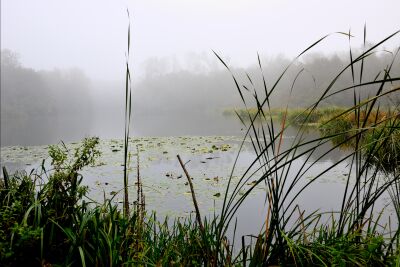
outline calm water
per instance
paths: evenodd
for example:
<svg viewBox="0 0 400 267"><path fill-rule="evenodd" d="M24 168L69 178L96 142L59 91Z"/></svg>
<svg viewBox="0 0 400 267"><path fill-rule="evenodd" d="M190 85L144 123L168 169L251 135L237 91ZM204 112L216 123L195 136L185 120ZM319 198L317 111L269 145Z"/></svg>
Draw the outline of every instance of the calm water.
<svg viewBox="0 0 400 267"><path fill-rule="evenodd" d="M243 131L237 121L226 122L227 118L222 117L217 119L210 117L200 121L187 123L195 128L186 131L185 122L172 125L160 119L158 126L160 135L164 134L164 137L133 137L130 143L132 157L130 167L131 201L136 200L136 190L134 184L136 180L138 152L140 176L142 180L147 210L156 210L159 218L167 216L174 218L190 216L194 210L187 181L175 155L180 155L186 164L186 168L193 178L193 182L202 215L209 216L219 213L228 181L232 173L232 182L235 186L255 157L250 141L245 142L234 170L232 168L242 140ZM102 154L96 165L83 170L84 184L90 187L89 197L99 202L103 202L105 198L111 199L119 205L122 200L123 176L123 141L119 139L102 139L100 147ZM294 202L307 212L318 210L328 212L338 210L345 187L345 180L349 171L348 161L344 161L321 177L304 191ZM265 204L266 191L264 184L260 184L253 191L238 211L237 234L256 234L260 231L268 210ZM310 158L300 157L290 168L288 182L292 181L295 176L303 165L307 167L313 165L307 172L303 173L296 186L294 192L302 187L321 172L337 162L345 156L347 152L336 149L326 156L320 159L321 155L331 147L328 142L314 152ZM30 170L38 167L43 159L47 159L47 145L37 146L1 146L1 166L7 166L10 172L20 169ZM282 152L292 143L297 129L289 128L283 139ZM136 127L142 130L141 135L151 134L151 122L146 126L145 122L137 122ZM259 176L255 175L248 180L239 195L243 194ZM305 140L319 137L318 132L310 130L305 137ZM377 205L377 211L389 202L386 194ZM72 149L79 144L69 142L68 147ZM111 132L103 133L104 138L116 133ZM390 205L387 210L388 215L394 212ZM177 132L187 135L176 137ZM189 135L197 132L201 133L195 136ZM45 166L49 166L48 159ZM289 200L294 195L289 195Z"/></svg>
<svg viewBox="0 0 400 267"><path fill-rule="evenodd" d="M111 113L105 110L94 116L89 117L83 114L79 117L65 117L62 119L55 117L39 117L29 120L6 124L1 129L1 146L10 146L21 145L25 146L55 144L61 141L68 142L78 142L86 136L98 136L102 139L111 139L118 138L123 139L124 135L124 114L122 110L120 114ZM172 116L169 114L133 114L131 136L184 136L189 135L202 136L218 135L227 136L243 136L243 127L236 118L229 117L225 117L219 112L198 112L191 111L187 113L183 112Z"/></svg>

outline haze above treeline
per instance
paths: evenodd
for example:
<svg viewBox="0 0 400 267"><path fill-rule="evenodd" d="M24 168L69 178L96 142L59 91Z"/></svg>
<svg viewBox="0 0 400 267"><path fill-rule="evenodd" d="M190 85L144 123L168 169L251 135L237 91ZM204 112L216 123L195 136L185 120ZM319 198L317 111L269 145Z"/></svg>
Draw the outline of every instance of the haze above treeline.
<svg viewBox="0 0 400 267"><path fill-rule="evenodd" d="M186 62L186 58L204 54L211 57L211 50L215 50L232 65L245 68L256 62L256 51L266 57L274 57L281 53L291 58L324 35L336 32L350 32L355 37L350 41L354 47L360 47L363 42L363 29L366 24L368 42L376 43L400 28L398 13L400 9L400 0L387 0L381 3L375 0L331 1L309 0L300 1L282 0L150 0L143 1L131 0L74 0L64 1L42 0L29 1L23 0L1 1L1 49L7 48L20 53L22 65L39 70L65 69L77 67L92 79L121 80L124 76L125 52L127 48L128 9L130 13L132 65L136 78L143 74L143 64L154 58L176 58L182 62ZM313 48L313 52L330 54L346 50L349 38L333 33L328 39ZM386 42L385 49L394 50L400 44L397 39Z"/></svg>
<svg viewBox="0 0 400 267"><path fill-rule="evenodd" d="M67 141L79 139L85 135L99 135L106 138L113 138L122 136L123 127L125 92L124 80L112 81L90 79L82 70L76 68L72 69L36 70L22 64L17 53L10 50L1 50L1 145L32 144L45 144L62 140ZM181 62L174 58L151 58L143 64L143 74L140 78L136 77L133 69L133 134L138 135L179 135L222 134L229 135L234 128L225 125L225 118L221 115L225 109L236 108L244 108L230 73L213 53L192 54ZM279 83L272 97L272 108L284 107L287 103L291 107L306 107L312 104L342 68L349 63L349 52L342 51L336 54L312 53L295 62ZM383 51L372 55L365 60L363 68L363 81L371 81L388 66L393 62L391 72L392 77L400 77L400 60L391 53ZM255 55L255 64L244 68L232 67L233 73L237 76L240 86L246 86L249 92L242 88L246 99L252 98L254 88L260 97L265 95L261 72ZM260 57L268 91L272 87L284 69L293 60L283 55L272 57ZM353 104L353 91L336 95L324 101L322 105L348 106ZM336 83L334 90L352 85L352 76L349 68ZM376 93L378 86L362 87L362 97L371 96ZM399 105L400 101L397 93L381 103L391 106ZM302 70L301 75L297 78L293 91L289 96L290 89L296 76ZM362 48L352 49L353 57L362 52ZM355 76L359 77L360 64L355 64ZM246 74L251 78L251 83Z"/></svg>

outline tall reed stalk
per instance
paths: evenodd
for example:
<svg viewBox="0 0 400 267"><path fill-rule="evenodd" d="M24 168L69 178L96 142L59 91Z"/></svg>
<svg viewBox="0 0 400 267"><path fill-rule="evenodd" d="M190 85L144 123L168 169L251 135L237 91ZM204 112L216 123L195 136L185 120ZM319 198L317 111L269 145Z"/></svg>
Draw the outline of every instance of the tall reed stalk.
<svg viewBox="0 0 400 267"><path fill-rule="evenodd" d="M129 19L128 28L127 52L126 55L126 64L125 87L125 118L124 143L124 195L124 215L129 217L129 209L128 178L129 177L128 170L128 162L129 144L130 122L131 124L132 101L131 75L129 67L130 51L130 34L131 36L130 27L131 29L129 11L127 9L128 21Z"/></svg>

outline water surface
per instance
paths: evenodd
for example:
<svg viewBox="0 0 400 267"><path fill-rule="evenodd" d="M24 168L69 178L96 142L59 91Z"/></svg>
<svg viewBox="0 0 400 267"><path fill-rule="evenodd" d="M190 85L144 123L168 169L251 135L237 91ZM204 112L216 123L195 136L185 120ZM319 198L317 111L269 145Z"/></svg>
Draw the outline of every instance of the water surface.
<svg viewBox="0 0 400 267"><path fill-rule="evenodd" d="M190 190L184 173L175 155L180 155L188 171L191 176L202 215L211 217L220 212L228 180L232 176L232 184L235 185L255 158L255 154L249 141L245 141L233 171L233 165L238 153L242 138L237 136L181 136L179 137L146 137L134 138L130 140L131 154L129 166L130 201L136 200L137 159L139 159L139 168L147 210L156 210L159 218L168 217L174 218L190 216L194 211ZM86 167L82 172L84 184L89 186L90 190L88 197L101 203L106 199L110 199L121 206L122 199L123 177L123 141L118 139L101 140L100 147L102 154L95 166ZM310 212L317 210L324 211L335 211L339 209L349 169L348 162L344 161L321 177L303 192L294 203L299 205L301 209ZM266 195L266 187L262 182L253 191L238 211L238 233L255 234L260 230L265 219L267 208L265 203ZM1 148L1 165L6 166L10 172L20 169L30 170L39 169L42 159L46 159L45 165L49 170L49 160L47 156L47 146L10 146ZM302 175L296 188L300 188L347 154L337 149L335 152L315 162L319 158L321 153L317 153L306 162L306 157L300 157L291 167L288 181L291 181L303 164L307 167L313 164L312 168ZM239 192L239 196L252 186L257 175L247 181L244 188ZM290 144L293 136L284 136L284 144ZM67 147L72 151L80 143L68 143ZM383 198L379 205L383 207L388 200Z"/></svg>

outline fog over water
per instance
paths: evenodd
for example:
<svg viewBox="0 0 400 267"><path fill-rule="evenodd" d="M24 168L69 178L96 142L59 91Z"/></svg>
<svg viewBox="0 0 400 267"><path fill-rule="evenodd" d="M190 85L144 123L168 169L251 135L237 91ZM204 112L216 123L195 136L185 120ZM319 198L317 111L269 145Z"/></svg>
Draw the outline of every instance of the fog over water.
<svg viewBox="0 0 400 267"><path fill-rule="evenodd" d="M128 20L126 10L130 9L132 28L132 57L130 63L133 79L133 110L132 133L139 136L200 135L240 135L242 127L236 119L223 116L223 110L243 107L231 76L213 53L212 48L230 65L240 84L250 89L245 98L250 99L255 89L244 73L249 74L259 96L264 94L261 72L257 64L257 52L259 52L268 89L272 86L284 69L298 53L325 34L350 31L354 36L351 40L354 56L363 52L363 26L367 24L367 48L400 28L396 10L400 8L398 1L387 1L385 5L378 5L372 1L337 1L323 4L318 1L293 2L285 1L179 1L71 1L60 3L47 0L33 1L1 1L1 146L16 145L37 145L78 140L88 135L97 135L103 138L122 138L124 117L124 83ZM333 34L295 63L279 83L273 95L273 106L305 107L310 105L335 76L349 62L348 37L341 34ZM364 80L373 79L393 58L392 53L378 52L365 61ZM352 92L327 99L322 105L351 105ZM400 42L397 36L377 50L395 51ZM351 74L347 71L337 83L337 88L351 85ZM289 98L289 90L295 77L301 69L305 70L297 80L292 94ZM392 73L398 75L400 71L399 59L395 58ZM386 105L398 104L398 96L383 100ZM373 94L377 87L363 88L364 96Z"/></svg>
<svg viewBox="0 0 400 267"><path fill-rule="evenodd" d="M125 90L123 81L112 81L92 80L79 69L44 71L34 70L21 65L16 54L9 50L2 50L1 109L1 145L39 145L64 141L76 141L88 135L97 135L103 138L122 138L123 133ZM226 70L217 68L204 71L186 70L170 71L166 68L158 71L149 70L142 79L136 82L133 87L133 116L132 125L133 135L140 136L211 135L241 135L243 127L237 118L224 116L223 111L235 108L244 108L230 73ZM277 86L272 96L272 108L280 108L289 103L289 107L306 107L312 104L327 86L339 70L347 64L348 60L345 56L314 54L294 64ZM254 90L245 73L249 73L256 92L261 96L265 94L262 83L262 78L259 67L255 65L244 69L233 68L240 84L250 88L248 93L245 89L244 97L251 108ZM271 88L284 67L291 62L286 57L263 58L264 72L267 88ZM369 58L365 61L364 80L372 80L383 67L391 62L392 58L391 54L380 54ZM349 106L353 103L352 90L333 96L322 102L321 105ZM333 90L350 86L352 81L349 69L337 82ZM360 88L359 92L364 96L373 95L378 90L379 85ZM392 94L390 98L383 99L382 103L391 106L399 104L399 94ZM292 95L288 95L294 79L301 69L307 70L296 82ZM391 73L398 76L400 72L399 60L397 57Z"/></svg>

